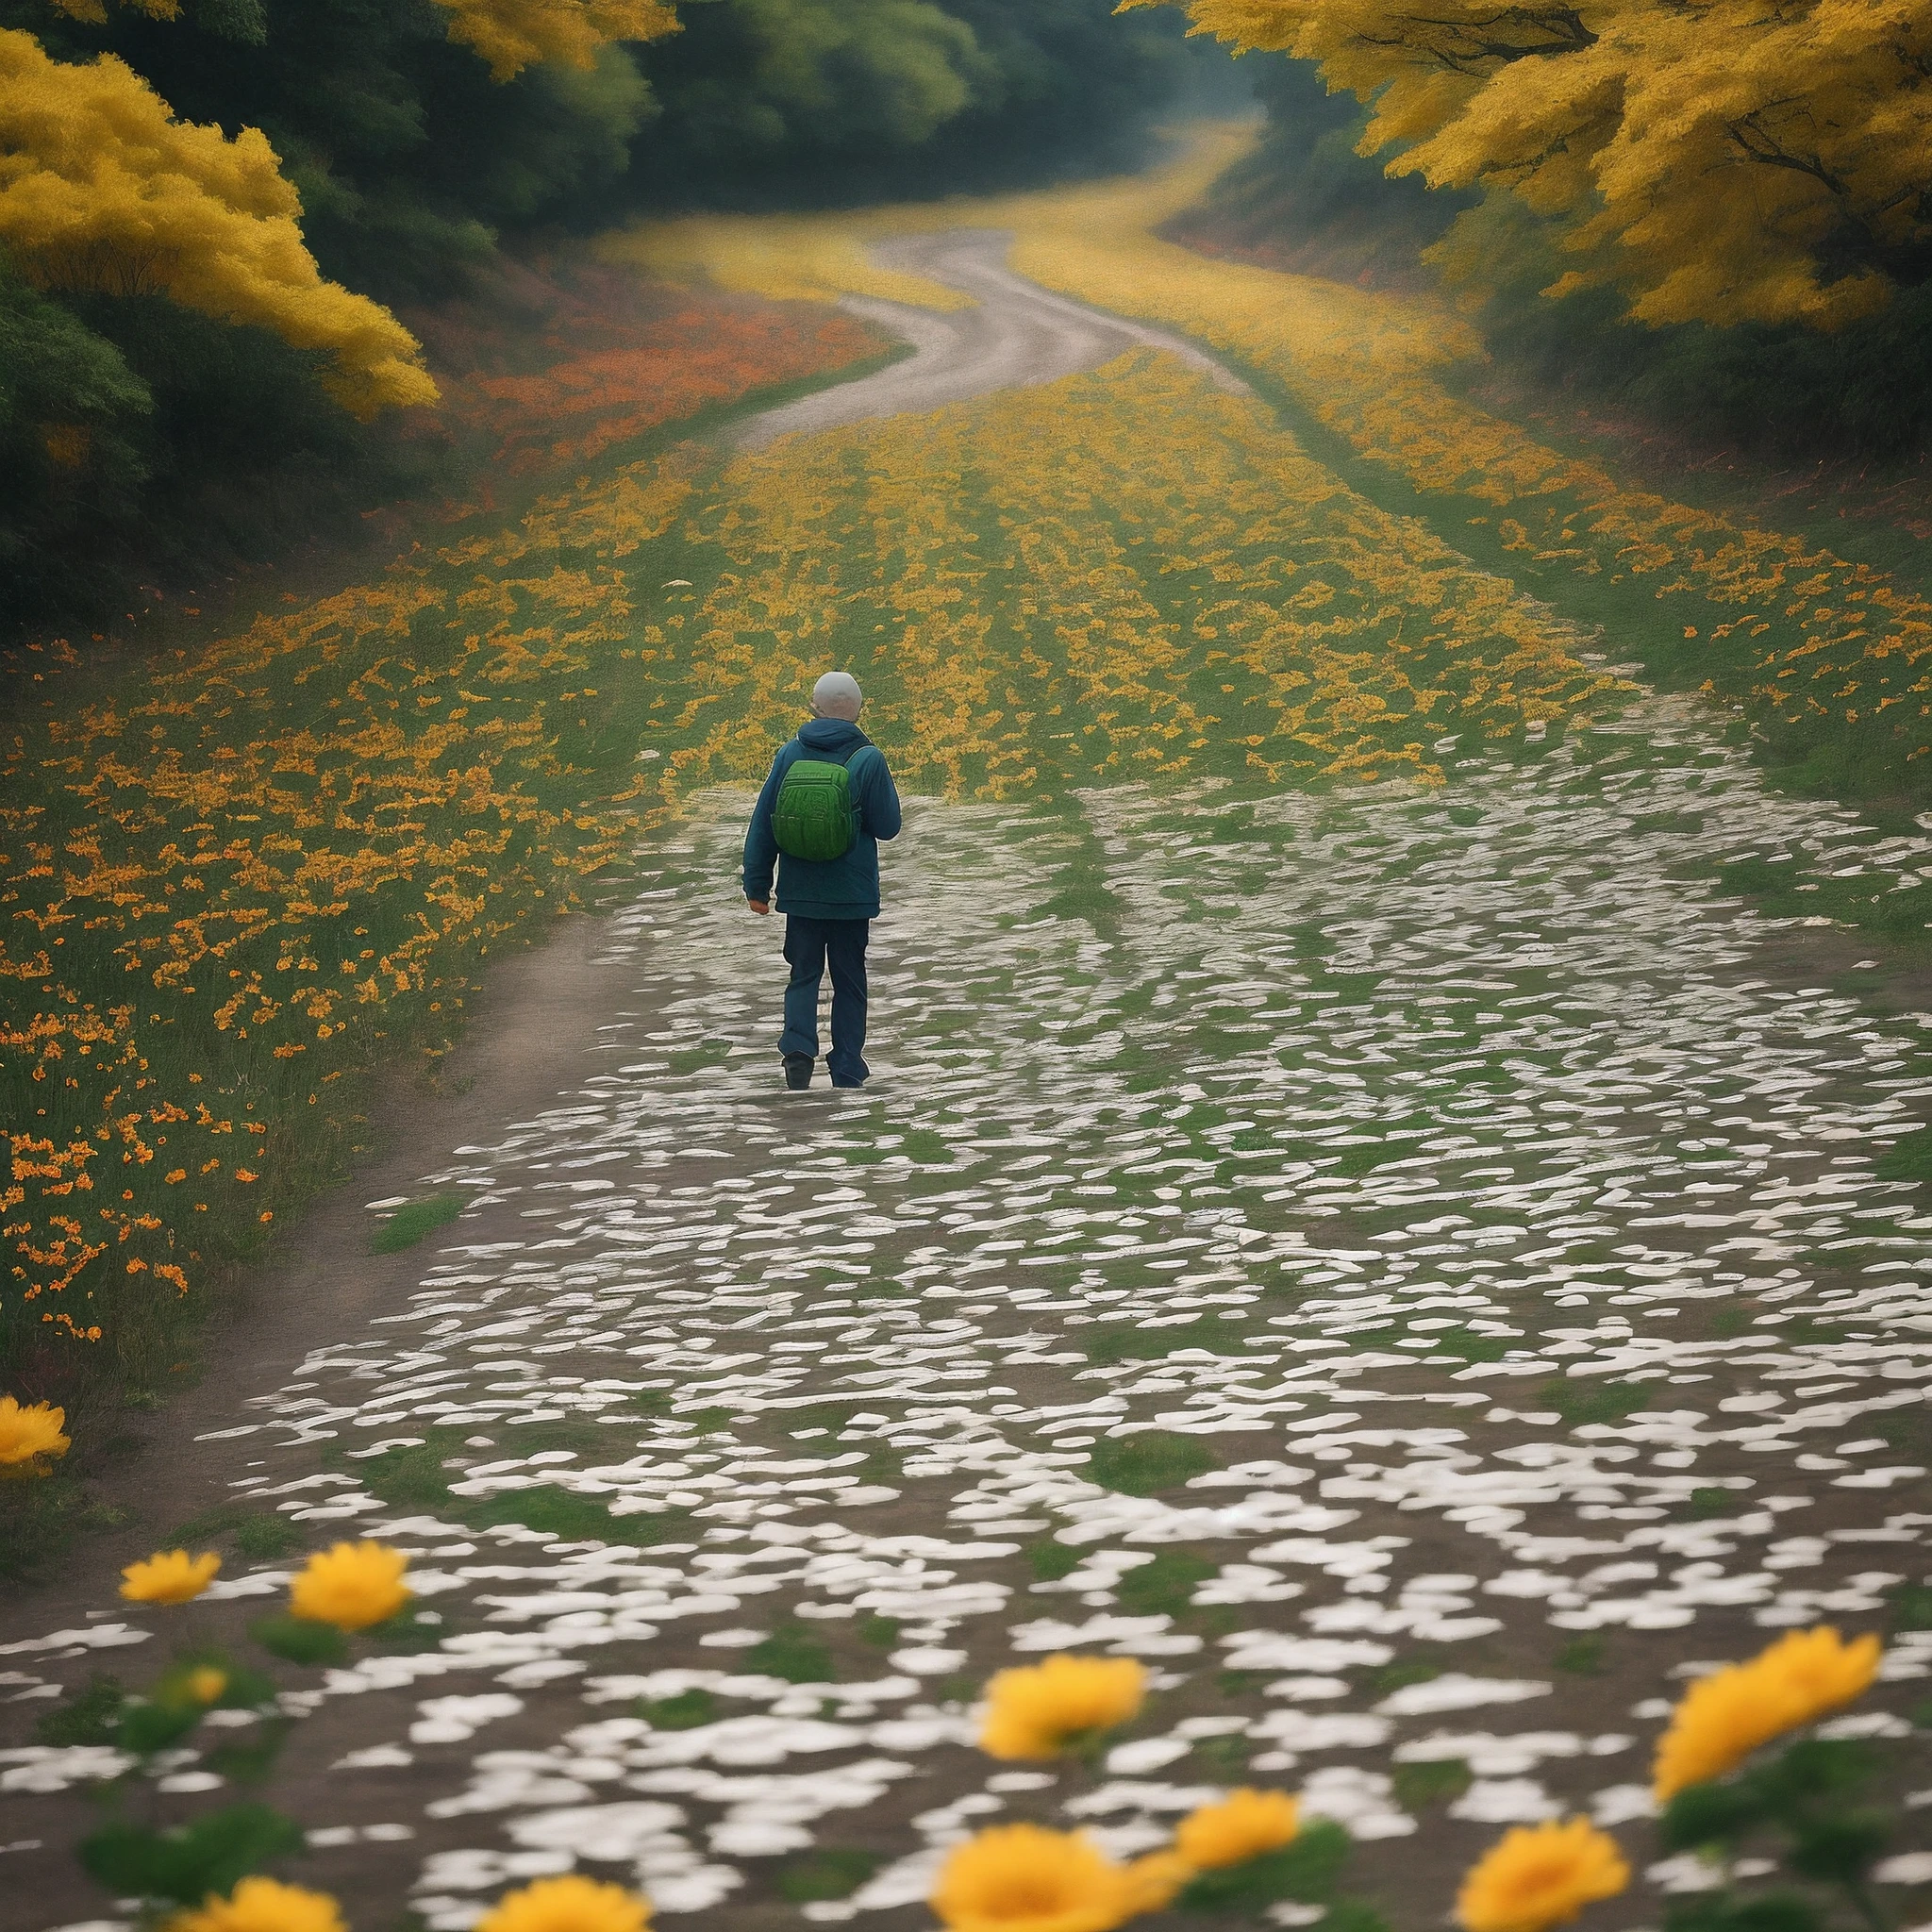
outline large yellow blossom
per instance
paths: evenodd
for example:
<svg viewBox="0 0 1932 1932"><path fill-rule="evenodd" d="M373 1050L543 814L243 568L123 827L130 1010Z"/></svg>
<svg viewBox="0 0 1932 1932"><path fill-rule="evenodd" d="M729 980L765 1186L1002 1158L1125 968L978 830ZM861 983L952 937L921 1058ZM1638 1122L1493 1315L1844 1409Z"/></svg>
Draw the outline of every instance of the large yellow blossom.
<svg viewBox="0 0 1932 1932"><path fill-rule="evenodd" d="M1587 1904L1620 1894L1629 1883L1630 1870L1614 1840L1580 1817L1560 1824L1553 1822L1511 1830L1468 1873L1457 1900L1456 1917L1467 1932L1541 1932L1574 1920Z"/></svg>
<svg viewBox="0 0 1932 1932"><path fill-rule="evenodd" d="M1295 1839L1300 1827L1298 1800L1289 1794L1244 1788L1232 1790L1223 1802L1200 1807L1184 1820L1175 1833L1174 1851L1191 1867L1203 1870L1234 1865L1285 1846Z"/></svg>
<svg viewBox="0 0 1932 1932"><path fill-rule="evenodd" d="M505 1895L477 1926L475 1932L647 1932L652 1913L648 1900L613 1884L597 1882L574 1874L541 1880Z"/></svg>
<svg viewBox="0 0 1932 1932"><path fill-rule="evenodd" d="M1131 1718L1140 1708L1144 1693L1146 1670L1138 1661L1056 1655L1039 1665L997 1673L988 1687L989 1707L979 1740L982 1749L1001 1759L1051 1757L1079 1734L1109 1728Z"/></svg>
<svg viewBox="0 0 1932 1932"><path fill-rule="evenodd" d="M258 1875L242 1879L227 1898L210 1895L199 1908L188 1910L168 1921L163 1932L347 1932L334 1898Z"/></svg>
<svg viewBox="0 0 1932 1932"><path fill-rule="evenodd" d="M0 1398L0 1474L23 1474L43 1473L36 1467L42 1459L62 1457L70 1446L70 1440L63 1432L65 1409L43 1403L25 1407L10 1395Z"/></svg>
<svg viewBox="0 0 1932 1932"><path fill-rule="evenodd" d="M357 1543L339 1542L326 1552L314 1554L291 1584L291 1610L295 1617L329 1624L344 1631L358 1630L387 1620L401 1608L412 1594L401 1580L408 1560L403 1553L373 1541Z"/></svg>
<svg viewBox="0 0 1932 1932"><path fill-rule="evenodd" d="M1722 1775L1768 1740L1852 1701L1870 1685L1878 1668L1883 1647L1874 1634L1846 1643L1831 1625L1807 1631L1789 1633L1748 1662L1721 1670L1694 1683L1682 1697L1657 1747L1653 1774L1655 1794L1661 1803L1689 1786Z"/></svg>
<svg viewBox="0 0 1932 1932"><path fill-rule="evenodd" d="M124 1568L120 1594L128 1601L166 1604L183 1603L197 1597L207 1589L222 1567L222 1558L213 1551L191 1557L185 1550L161 1552Z"/></svg>
<svg viewBox="0 0 1932 1932"><path fill-rule="evenodd" d="M1023 1824L991 1828L956 1849L943 1866L929 1904L950 1932L1108 1932L1139 1913L1158 1909L1172 1901L1189 1875L1189 1868L1171 1855L1156 1855L1123 1867L1111 1861L1086 1837Z"/></svg>

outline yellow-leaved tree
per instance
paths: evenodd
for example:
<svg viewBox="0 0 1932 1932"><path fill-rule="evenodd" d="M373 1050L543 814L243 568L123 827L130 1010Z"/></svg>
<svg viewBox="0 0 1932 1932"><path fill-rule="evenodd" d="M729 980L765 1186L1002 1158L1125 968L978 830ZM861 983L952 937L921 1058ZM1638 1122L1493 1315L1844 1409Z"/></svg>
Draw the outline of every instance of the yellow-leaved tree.
<svg viewBox="0 0 1932 1932"><path fill-rule="evenodd" d="M0 240L24 273L45 287L130 294L152 291L225 322L264 326L295 346L327 353L332 362L324 379L338 401L358 416L438 399L416 341L387 308L324 278L298 228L300 202L264 135L251 128L226 140L220 129L179 122L145 81L112 55L84 64L56 61L25 31L0 29Z"/></svg>
<svg viewBox="0 0 1932 1932"><path fill-rule="evenodd" d="M1932 0L1445 0L1420 8L1407 0L1182 0L1197 32L1319 62L1327 84L1374 104L1362 153L1396 148L1390 174L1419 173L1432 186L1477 186L1512 192L1554 225L1577 262L1546 293L1608 282L1626 291L1632 315L1648 322L1792 322L1829 328L1882 306L1899 277L1922 278L1932 240ZM1122 0L1122 11L1163 0Z"/></svg>
<svg viewBox="0 0 1932 1932"><path fill-rule="evenodd" d="M677 30L679 24L671 7L658 0L436 0L450 14L449 38L471 46L489 65L495 80L508 81L526 66L547 61L590 69L600 47L615 41L650 41Z"/></svg>

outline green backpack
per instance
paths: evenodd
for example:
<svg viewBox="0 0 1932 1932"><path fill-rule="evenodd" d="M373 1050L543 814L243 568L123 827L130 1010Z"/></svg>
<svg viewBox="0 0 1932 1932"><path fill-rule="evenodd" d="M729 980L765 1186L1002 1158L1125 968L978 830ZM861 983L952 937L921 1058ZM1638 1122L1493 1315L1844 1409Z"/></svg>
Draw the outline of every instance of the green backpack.
<svg viewBox="0 0 1932 1932"><path fill-rule="evenodd" d="M772 809L772 831L780 853L796 859L824 863L844 857L858 836L859 816L852 798L847 763L800 758L788 768ZM848 755L848 759L872 746L860 745Z"/></svg>

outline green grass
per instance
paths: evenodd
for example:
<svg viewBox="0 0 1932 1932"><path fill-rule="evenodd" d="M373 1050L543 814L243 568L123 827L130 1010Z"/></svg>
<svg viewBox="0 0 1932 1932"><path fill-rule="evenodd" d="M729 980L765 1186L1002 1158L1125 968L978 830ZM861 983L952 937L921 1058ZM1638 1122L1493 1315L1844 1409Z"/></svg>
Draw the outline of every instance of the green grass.
<svg viewBox="0 0 1932 1932"><path fill-rule="evenodd" d="M791 1624L781 1626L745 1653L746 1663L755 1671L796 1684L830 1682L836 1674L832 1654L823 1641L800 1625Z"/></svg>
<svg viewBox="0 0 1932 1932"><path fill-rule="evenodd" d="M1162 1550L1148 1563L1126 1571L1116 1587L1116 1596L1123 1609L1133 1615L1180 1615L1191 1606L1195 1588L1219 1573L1219 1565L1183 1550Z"/></svg>
<svg viewBox="0 0 1932 1932"><path fill-rule="evenodd" d="M1026 1556L1034 1574L1040 1581L1058 1581L1077 1569L1085 1559L1085 1552L1057 1541L1042 1540L1026 1546Z"/></svg>
<svg viewBox="0 0 1932 1932"><path fill-rule="evenodd" d="M1363 1679L1365 1688L1374 1695L1381 1697L1411 1685L1430 1681L1442 1675L1442 1665L1431 1658L1419 1656L1397 1659L1369 1672Z"/></svg>
<svg viewBox="0 0 1932 1932"><path fill-rule="evenodd" d="M604 1502L557 1485L539 1485L483 1497L456 1499L463 1521L476 1528L518 1524L562 1541L609 1542L638 1540L631 1535L633 1525L655 1523L658 1519L647 1517L614 1519Z"/></svg>
<svg viewBox="0 0 1932 1932"><path fill-rule="evenodd" d="M34 1730L37 1740L43 1744L59 1747L107 1744L112 1742L119 1716L130 1694L120 1679L110 1674L92 1674L85 1686L39 1717Z"/></svg>
<svg viewBox="0 0 1932 1932"><path fill-rule="evenodd" d="M1270 1905L1289 1900L1310 1904L1327 1904L1334 1900L1339 1880L1353 1845L1345 1829L1330 1821L1319 1820L1307 1824L1290 1845L1234 1866L1201 1873L1188 1885L1177 1903L1183 1910L1226 1914L1259 1921Z"/></svg>
<svg viewBox="0 0 1932 1932"><path fill-rule="evenodd" d="M224 1539L230 1541L241 1555L256 1561L270 1561L291 1554L309 1541L300 1526L287 1518L239 1505L223 1505L198 1514L162 1539L161 1547L194 1550Z"/></svg>
<svg viewBox="0 0 1932 1932"><path fill-rule="evenodd" d="M1079 1331L1079 1345L1090 1360L1102 1366L1130 1360L1160 1360L1181 1348L1205 1349L1219 1355L1234 1356L1242 1353L1243 1327L1240 1320L1206 1318L1191 1322L1152 1326L1121 1326L1100 1323Z"/></svg>
<svg viewBox="0 0 1932 1932"><path fill-rule="evenodd" d="M1593 1675L1601 1673L1605 1667L1607 1656L1607 1641L1601 1634L1592 1632L1580 1635L1560 1647L1553 1658L1554 1668L1570 1674Z"/></svg>
<svg viewBox="0 0 1932 1932"><path fill-rule="evenodd" d="M1139 1432L1126 1437L1104 1439L1090 1451L1088 1472L1091 1479L1111 1491L1139 1497L1153 1497L1178 1487L1218 1466L1215 1458L1199 1438L1157 1429Z"/></svg>
<svg viewBox="0 0 1932 1932"><path fill-rule="evenodd" d="M1905 1135L1876 1158L1874 1164L1875 1174L1882 1179L1910 1181L1922 1185L1932 1184L1932 1128L1923 1128Z"/></svg>
<svg viewBox="0 0 1932 1932"><path fill-rule="evenodd" d="M1462 1759L1450 1758L1394 1764L1391 1775L1395 1801L1404 1810L1414 1812L1438 1803L1446 1803L1461 1795L1474 1781L1470 1766Z"/></svg>
<svg viewBox="0 0 1932 1932"><path fill-rule="evenodd" d="M865 1850L819 1846L807 1858L780 1869L774 1882L781 1896L794 1905L845 1899L874 1875L880 1862L877 1856Z"/></svg>
<svg viewBox="0 0 1932 1932"><path fill-rule="evenodd" d="M1647 1407L1651 1399L1649 1386L1612 1379L1591 1381L1567 1377L1543 1384L1539 1391L1540 1399L1559 1414L1568 1426L1615 1424Z"/></svg>
<svg viewBox="0 0 1932 1932"><path fill-rule="evenodd" d="M725 1063L730 1056L731 1042L722 1040L709 1040L691 1048L673 1051L668 1055L669 1072L679 1076L688 1076Z"/></svg>
<svg viewBox="0 0 1932 1932"><path fill-rule="evenodd" d="M1896 1587L1888 1593L1890 1627L1896 1631L1932 1630L1932 1587L1921 1584L1904 1584Z"/></svg>
<svg viewBox="0 0 1932 1932"><path fill-rule="evenodd" d="M401 1252L417 1244L429 1234L459 1217L469 1204L469 1196L455 1192L443 1192L403 1204L379 1222L371 1238L371 1252L381 1254Z"/></svg>
<svg viewBox="0 0 1932 1932"><path fill-rule="evenodd" d="M692 1688L670 1698L653 1702L639 1700L633 1707L636 1714L657 1730L676 1731L696 1728L716 1722L719 1712L718 1701L711 1692L700 1688Z"/></svg>
<svg viewBox="0 0 1932 1932"><path fill-rule="evenodd" d="M1238 1785L1245 1782L1249 1760L1254 1749L1253 1741L1241 1734L1227 1733L1199 1739L1194 1742L1192 1755L1199 1762L1204 1773L1216 1781Z"/></svg>

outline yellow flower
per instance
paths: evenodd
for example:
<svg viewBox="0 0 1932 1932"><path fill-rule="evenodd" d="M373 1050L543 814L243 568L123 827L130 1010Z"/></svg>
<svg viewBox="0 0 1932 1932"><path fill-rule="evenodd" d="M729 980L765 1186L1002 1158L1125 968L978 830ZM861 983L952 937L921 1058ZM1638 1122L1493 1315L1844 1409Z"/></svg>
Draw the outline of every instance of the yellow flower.
<svg viewBox="0 0 1932 1932"><path fill-rule="evenodd" d="M298 1618L330 1624L345 1631L361 1629L387 1620L400 1609L412 1594L401 1580L408 1559L403 1553L373 1541L357 1543L339 1542L326 1552L314 1554L291 1584L291 1611Z"/></svg>
<svg viewBox="0 0 1932 1932"><path fill-rule="evenodd" d="M227 1899L211 1894L198 1909L190 1909L168 1921L163 1932L347 1932L333 1897L256 1875L241 1880Z"/></svg>
<svg viewBox="0 0 1932 1932"><path fill-rule="evenodd" d="M1467 1932L1541 1932L1574 1919L1586 1905L1622 1893L1629 1882L1630 1870L1614 1840L1580 1817L1561 1824L1552 1822L1510 1830L1469 1873L1457 1896L1455 1916Z"/></svg>
<svg viewBox="0 0 1932 1932"><path fill-rule="evenodd" d="M997 1673L988 1687L989 1707L979 1740L982 1750L1000 1758L1041 1758L1054 1756L1071 1739L1082 1733L1108 1728L1128 1720L1139 1710L1144 1694L1145 1670L1138 1661L1057 1655L1038 1665Z"/></svg>
<svg viewBox="0 0 1932 1932"><path fill-rule="evenodd" d="M1086 1837L1023 1824L989 1829L955 1850L942 1868L929 1904L951 1932L1108 1932L1139 1912L1157 1908L1172 1898L1187 1874L1173 1858L1148 1858L1127 1868L1114 1864Z"/></svg>
<svg viewBox="0 0 1932 1932"><path fill-rule="evenodd" d="M652 1909L647 1900L616 1885L597 1882L574 1874L541 1880L504 1896L477 1926L475 1932L647 1932Z"/></svg>
<svg viewBox="0 0 1932 1932"><path fill-rule="evenodd" d="M176 1605L192 1600L206 1590L223 1566L221 1557L211 1551L192 1558L184 1549L159 1553L124 1568L120 1594L128 1601Z"/></svg>
<svg viewBox="0 0 1932 1932"><path fill-rule="evenodd" d="M65 1455L71 1441L63 1432L65 1409L43 1403L24 1407L11 1395L0 1397L0 1474L22 1475L45 1473L34 1466L42 1458L56 1458Z"/></svg>
<svg viewBox="0 0 1932 1932"><path fill-rule="evenodd" d="M1243 1788L1231 1791L1223 1802L1199 1808L1184 1820L1175 1833L1175 1852L1190 1866L1199 1870L1235 1865L1291 1843L1299 1830L1299 1801L1286 1793Z"/></svg>
<svg viewBox="0 0 1932 1932"><path fill-rule="evenodd" d="M204 1706L213 1705L226 1690L229 1680L227 1673L212 1666L202 1666L190 1671L182 1681L182 1688L192 1700Z"/></svg>
<svg viewBox="0 0 1932 1932"><path fill-rule="evenodd" d="M1693 1683L1681 1699L1657 1747L1653 1774L1655 1794L1661 1803L1689 1786L1722 1775L1768 1740L1857 1698L1874 1680L1883 1652L1879 1638L1870 1634L1847 1644L1831 1625L1788 1634L1745 1664L1727 1667Z"/></svg>

